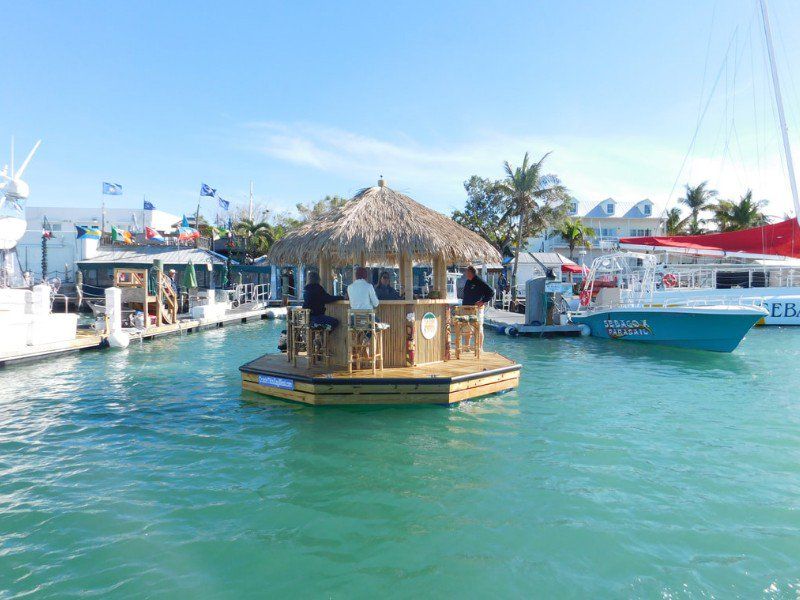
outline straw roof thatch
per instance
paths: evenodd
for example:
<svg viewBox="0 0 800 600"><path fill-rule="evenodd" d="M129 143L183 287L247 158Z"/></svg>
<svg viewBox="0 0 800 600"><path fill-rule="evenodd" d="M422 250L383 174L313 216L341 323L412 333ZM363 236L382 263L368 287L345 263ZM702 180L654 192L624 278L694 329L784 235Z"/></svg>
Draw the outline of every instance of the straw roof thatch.
<svg viewBox="0 0 800 600"><path fill-rule="evenodd" d="M310 220L274 244L267 259L274 264L315 264L321 255L328 257L332 264L360 264L365 260L397 260L400 255L408 253L415 261L443 257L447 263L467 263L475 261L497 262L501 258L496 249L477 234L461 226L442 214L424 206L411 198L382 185L361 191L343 206L321 217Z"/></svg>

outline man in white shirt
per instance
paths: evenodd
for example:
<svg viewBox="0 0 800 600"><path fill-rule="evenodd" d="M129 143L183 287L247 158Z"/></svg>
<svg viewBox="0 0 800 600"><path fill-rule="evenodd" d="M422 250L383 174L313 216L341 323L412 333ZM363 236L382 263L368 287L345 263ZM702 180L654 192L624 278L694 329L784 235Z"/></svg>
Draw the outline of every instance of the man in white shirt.
<svg viewBox="0 0 800 600"><path fill-rule="evenodd" d="M356 271L356 280L347 287L347 293L351 309L356 310L373 310L378 307L379 302L373 286L366 281L368 274L367 268L359 267Z"/></svg>

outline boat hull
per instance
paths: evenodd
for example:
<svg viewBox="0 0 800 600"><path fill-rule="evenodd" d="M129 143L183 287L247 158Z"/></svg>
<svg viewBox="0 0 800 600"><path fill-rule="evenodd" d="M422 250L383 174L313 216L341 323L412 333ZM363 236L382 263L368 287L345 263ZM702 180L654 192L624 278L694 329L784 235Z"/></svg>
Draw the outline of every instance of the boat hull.
<svg viewBox="0 0 800 600"><path fill-rule="evenodd" d="M652 301L654 305L669 305L675 303L695 302L716 303L738 303L757 302L766 309L768 313L758 325L791 326L800 326L800 287L770 287L766 288L741 288L721 289L699 288L675 288L664 290L658 290L654 292Z"/></svg>
<svg viewBox="0 0 800 600"><path fill-rule="evenodd" d="M720 352L731 352L736 348L750 329L766 315L766 311L757 307L733 307L722 306L716 307L619 308L581 312L572 315L572 322L588 325L592 336L602 338Z"/></svg>

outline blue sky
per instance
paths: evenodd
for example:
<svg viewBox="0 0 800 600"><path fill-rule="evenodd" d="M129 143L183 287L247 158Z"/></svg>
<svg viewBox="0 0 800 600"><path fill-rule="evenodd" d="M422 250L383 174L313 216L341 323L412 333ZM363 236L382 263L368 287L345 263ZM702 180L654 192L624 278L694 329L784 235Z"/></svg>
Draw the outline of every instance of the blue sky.
<svg viewBox="0 0 800 600"><path fill-rule="evenodd" d="M754 0L562 1L523 2L265 3L11 3L4 8L4 94L0 94L0 149L16 134L19 157L40 137L44 142L27 173L32 205L98 205L101 180L123 183L126 195L111 200L121 206L139 206L144 193L157 207L177 213L194 211L200 182L210 183L232 202L245 202L249 179L255 182L256 200L279 212L330 193L349 196L384 175L390 185L446 213L464 202L462 182L473 174L500 178L504 159L518 164L526 150L537 156L553 150L549 165L581 201L652 199L662 205L680 194L672 185L707 179L725 195L734 196L753 186L757 197L770 197L770 213L781 214L790 209L763 50L763 40ZM800 7L791 0L770 0L790 126L800 118L800 102L791 67L800 65L800 43L791 38L800 25ZM718 81L694 148L682 168L700 110ZM206 200L205 213L216 209Z"/></svg>

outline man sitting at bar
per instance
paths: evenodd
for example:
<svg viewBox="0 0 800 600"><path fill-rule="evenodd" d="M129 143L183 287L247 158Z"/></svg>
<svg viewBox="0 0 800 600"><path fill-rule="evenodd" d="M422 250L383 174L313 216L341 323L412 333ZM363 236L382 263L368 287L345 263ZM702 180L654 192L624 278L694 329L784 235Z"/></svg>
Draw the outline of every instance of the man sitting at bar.
<svg viewBox="0 0 800 600"><path fill-rule="evenodd" d="M378 307L379 301L374 287L366 281L368 274L368 270L364 267L359 267L356 271L356 280L348 286L347 293L351 310L373 310Z"/></svg>
<svg viewBox="0 0 800 600"><path fill-rule="evenodd" d="M395 288L391 286L389 273L385 271L381 273L378 284L375 287L375 292L378 300L400 300L401 298L400 294Z"/></svg>
<svg viewBox="0 0 800 600"><path fill-rule="evenodd" d="M308 276L308 284L304 287L303 302L303 308L310 309L311 325L327 327L331 329L335 329L339 323L338 319L325 314L326 308L325 304L343 300L343 296L335 296L327 293L320 283L320 275L316 272L310 272Z"/></svg>
<svg viewBox="0 0 800 600"><path fill-rule="evenodd" d="M491 301L494 295L492 288L479 277L474 266L469 266L465 272L466 281L464 286L462 304L465 306L475 306L482 307Z"/></svg>

